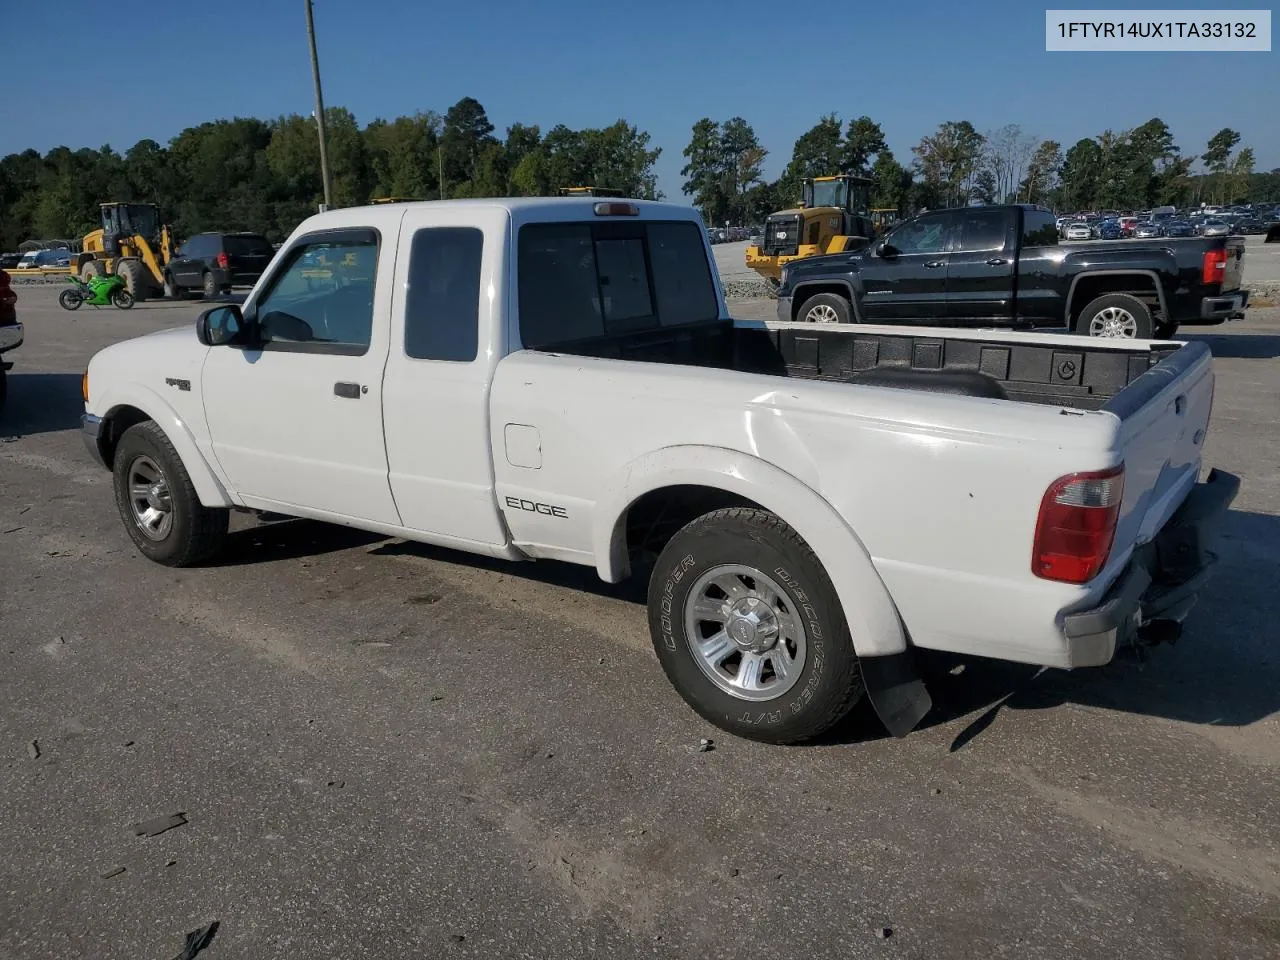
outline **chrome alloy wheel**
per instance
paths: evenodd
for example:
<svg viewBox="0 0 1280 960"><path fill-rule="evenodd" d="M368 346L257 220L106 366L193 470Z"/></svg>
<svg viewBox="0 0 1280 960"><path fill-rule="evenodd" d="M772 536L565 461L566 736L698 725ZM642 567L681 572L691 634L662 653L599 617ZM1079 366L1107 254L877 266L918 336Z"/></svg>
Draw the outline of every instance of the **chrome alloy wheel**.
<svg viewBox="0 0 1280 960"><path fill-rule="evenodd" d="M130 463L127 476L129 501L134 522L144 536L155 541L164 541L172 530L174 517L172 500L167 480L162 470L150 457L139 455Z"/></svg>
<svg viewBox="0 0 1280 960"><path fill-rule="evenodd" d="M782 696L796 684L806 663L807 639L803 623L786 592L773 580L753 567L742 565L718 565L702 575L688 592L684 613L685 632L694 659L705 675L723 692L746 701L767 701Z"/></svg>

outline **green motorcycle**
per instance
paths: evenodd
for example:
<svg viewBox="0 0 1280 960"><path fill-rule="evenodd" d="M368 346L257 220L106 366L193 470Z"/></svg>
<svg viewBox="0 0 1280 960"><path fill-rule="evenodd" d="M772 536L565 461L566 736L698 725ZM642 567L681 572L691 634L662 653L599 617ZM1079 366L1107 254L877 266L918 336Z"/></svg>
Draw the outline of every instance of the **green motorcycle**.
<svg viewBox="0 0 1280 960"><path fill-rule="evenodd" d="M113 305L120 309L130 309L134 304L134 297L127 291L125 280L119 275L102 275L92 276L87 282L71 274L67 279L74 287L62 291L59 297L59 303L64 309L73 311L86 303L95 307Z"/></svg>

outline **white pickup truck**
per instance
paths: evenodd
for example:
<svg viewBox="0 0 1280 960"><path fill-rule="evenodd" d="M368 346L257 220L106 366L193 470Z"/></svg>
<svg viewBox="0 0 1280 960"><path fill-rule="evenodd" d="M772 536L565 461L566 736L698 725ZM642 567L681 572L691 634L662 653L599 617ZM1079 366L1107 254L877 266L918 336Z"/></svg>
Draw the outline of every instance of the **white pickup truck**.
<svg viewBox="0 0 1280 960"><path fill-rule="evenodd" d="M1204 345L972 330L739 322L728 316L704 231L692 208L657 203L569 198L428 202L335 210L307 219L281 248L243 306L213 305L194 325L115 344L94 356L85 375L84 437L93 456L114 473L115 498L126 529L142 554L164 565L195 565L220 548L232 509L308 517L516 562L546 558L591 566L609 583L646 570L652 643L670 682L703 718L743 737L786 744L819 735L866 694L891 733L905 736L931 706L912 656L919 647L1067 668L1106 664L1120 648L1174 635L1210 569L1209 523L1229 506L1240 481L1218 470L1197 482L1213 394L1212 356Z"/></svg>

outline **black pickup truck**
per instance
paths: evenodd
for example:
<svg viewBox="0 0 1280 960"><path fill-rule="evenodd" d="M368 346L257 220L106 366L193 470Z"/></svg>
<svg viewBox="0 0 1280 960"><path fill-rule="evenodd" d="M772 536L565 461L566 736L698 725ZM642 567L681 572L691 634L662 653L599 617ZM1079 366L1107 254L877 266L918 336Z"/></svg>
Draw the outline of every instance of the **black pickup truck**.
<svg viewBox="0 0 1280 960"><path fill-rule="evenodd" d="M778 318L785 321L1028 328L1064 327L1093 336L1152 338L1172 336L1180 324L1217 324L1242 316L1250 294L1240 288L1245 243L1243 237L1168 238L1060 245L1054 215L1034 204L937 209L898 224L878 242L854 251L796 260L784 266L778 293Z"/></svg>

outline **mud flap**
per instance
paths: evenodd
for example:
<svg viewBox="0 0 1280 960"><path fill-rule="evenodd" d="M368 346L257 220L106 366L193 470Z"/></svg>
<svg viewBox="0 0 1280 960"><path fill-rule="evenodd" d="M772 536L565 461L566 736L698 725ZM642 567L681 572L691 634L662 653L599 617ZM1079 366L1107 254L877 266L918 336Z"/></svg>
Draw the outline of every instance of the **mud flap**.
<svg viewBox="0 0 1280 960"><path fill-rule="evenodd" d="M932 708L932 701L914 666L913 652L910 648L898 654L860 658L860 667L868 696L879 718L893 737L904 738Z"/></svg>

